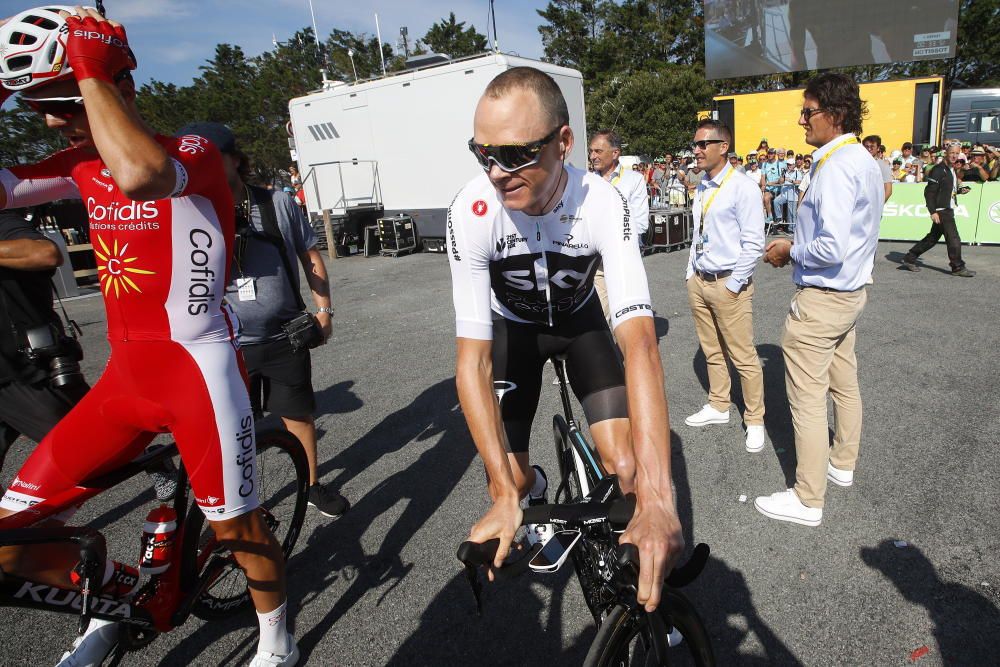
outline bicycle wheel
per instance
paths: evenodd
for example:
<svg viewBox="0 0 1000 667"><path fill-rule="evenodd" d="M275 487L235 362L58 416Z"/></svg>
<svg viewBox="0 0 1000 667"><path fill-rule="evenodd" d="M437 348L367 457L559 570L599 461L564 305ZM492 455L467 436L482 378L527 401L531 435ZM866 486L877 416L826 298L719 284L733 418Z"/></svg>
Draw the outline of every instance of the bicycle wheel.
<svg viewBox="0 0 1000 667"><path fill-rule="evenodd" d="M592 644L584 663L584 667L657 667L657 660L650 636L650 626L648 615L642 610L631 611L622 605L617 605L602 623ZM705 667L713 667L715 662L708 634L703 622L691 603L684 595L677 591L665 589L661 604L654 613L660 616L666 628L675 627L681 634L684 640L669 649L665 660L659 665Z"/></svg>
<svg viewBox="0 0 1000 667"><path fill-rule="evenodd" d="M260 501L260 512L281 546L286 562L294 549L304 518L309 480L307 459L301 444L291 433L280 429L272 429L257 433L257 477ZM252 606L245 575L230 552L215 541L211 528L205 525L204 515L192 501L185 530L185 561L189 572L199 573L213 556L224 558L226 562L219 573L194 603L191 613L204 620L211 620L236 613Z"/></svg>

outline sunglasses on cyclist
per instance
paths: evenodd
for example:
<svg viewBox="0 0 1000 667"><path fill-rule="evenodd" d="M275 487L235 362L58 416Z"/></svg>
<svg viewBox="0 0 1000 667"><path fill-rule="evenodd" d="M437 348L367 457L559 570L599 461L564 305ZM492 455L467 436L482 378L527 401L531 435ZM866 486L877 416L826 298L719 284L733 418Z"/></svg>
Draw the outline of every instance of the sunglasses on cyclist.
<svg viewBox="0 0 1000 667"><path fill-rule="evenodd" d="M75 116L85 111L83 96L75 96L73 97L33 98L21 98L29 108L38 113L44 115L48 115L66 120L70 120Z"/></svg>
<svg viewBox="0 0 1000 667"><path fill-rule="evenodd" d="M556 128L540 140L528 142L521 144L502 144L496 145L475 143L473 138L469 140L468 147L484 170L489 171L491 161L505 172L514 172L535 164L539 161L542 148L553 140L559 133L561 126Z"/></svg>
<svg viewBox="0 0 1000 667"><path fill-rule="evenodd" d="M715 139L704 140L696 141L691 144L691 149L693 150L697 148L703 151L711 144L725 143L725 140Z"/></svg>

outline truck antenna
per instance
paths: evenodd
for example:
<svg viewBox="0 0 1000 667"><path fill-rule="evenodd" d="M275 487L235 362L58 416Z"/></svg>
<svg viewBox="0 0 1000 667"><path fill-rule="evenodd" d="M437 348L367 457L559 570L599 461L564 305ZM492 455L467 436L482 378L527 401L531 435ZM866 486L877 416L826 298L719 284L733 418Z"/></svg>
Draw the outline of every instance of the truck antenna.
<svg viewBox="0 0 1000 667"><path fill-rule="evenodd" d="M492 19L493 45L493 49L494 53L499 53L499 48L496 24L496 13L495 11L494 0L489 0L489 14ZM487 25L487 29L489 32L489 22Z"/></svg>

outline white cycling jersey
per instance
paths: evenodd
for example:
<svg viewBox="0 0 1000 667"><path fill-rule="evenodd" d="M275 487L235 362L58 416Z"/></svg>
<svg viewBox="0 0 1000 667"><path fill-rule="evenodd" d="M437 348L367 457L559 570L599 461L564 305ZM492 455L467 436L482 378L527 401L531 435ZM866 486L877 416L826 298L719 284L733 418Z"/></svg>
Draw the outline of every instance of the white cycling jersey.
<svg viewBox="0 0 1000 667"><path fill-rule="evenodd" d="M548 213L539 217L505 209L486 173L478 175L458 193L448 212L448 250L453 282L453 293L458 337L491 341L493 312L513 322L531 323L552 327L567 322L594 295L593 276L603 262L613 328L635 316L653 316L645 271L639 249L637 224L631 220L629 203L617 188L598 176L567 165L568 181L560 202Z"/></svg>

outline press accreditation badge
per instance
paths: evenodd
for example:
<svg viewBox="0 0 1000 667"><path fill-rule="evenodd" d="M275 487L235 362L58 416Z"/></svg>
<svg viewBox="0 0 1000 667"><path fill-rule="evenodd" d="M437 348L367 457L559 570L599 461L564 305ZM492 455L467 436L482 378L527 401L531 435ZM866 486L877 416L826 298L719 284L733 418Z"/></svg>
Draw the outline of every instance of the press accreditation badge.
<svg viewBox="0 0 1000 667"><path fill-rule="evenodd" d="M236 281L238 292L238 297L240 301L255 301L256 297L254 279L253 277L239 277Z"/></svg>

